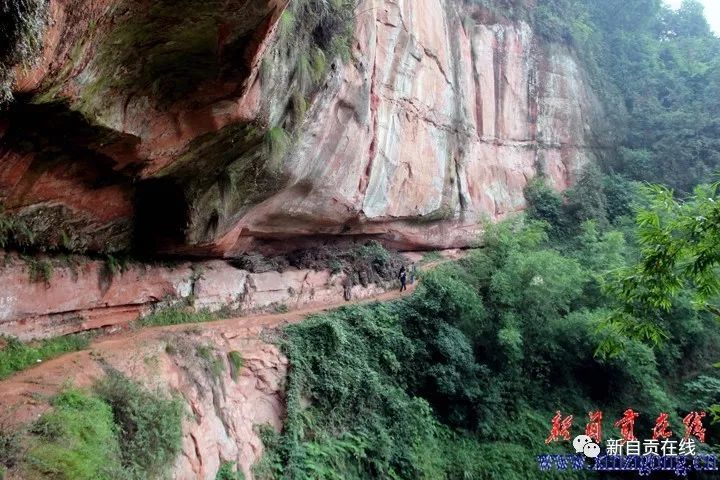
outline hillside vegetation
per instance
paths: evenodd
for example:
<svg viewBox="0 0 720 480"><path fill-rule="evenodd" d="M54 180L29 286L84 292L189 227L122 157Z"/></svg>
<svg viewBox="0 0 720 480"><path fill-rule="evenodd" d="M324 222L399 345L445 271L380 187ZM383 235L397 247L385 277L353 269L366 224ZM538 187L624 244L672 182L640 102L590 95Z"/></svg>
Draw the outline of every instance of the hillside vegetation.
<svg viewBox="0 0 720 480"><path fill-rule="evenodd" d="M720 39L712 32L704 15L702 4L696 0L685 0L677 12L665 6L661 0L638 0L631 2L620 0L539 0L537 10L533 12L536 30L547 39L572 45L576 49L593 79L594 85L605 101L617 135L617 149L609 154L607 167L637 180L659 182L687 193L697 184L706 182L720 167Z"/></svg>
<svg viewBox="0 0 720 480"><path fill-rule="evenodd" d="M603 410L605 438L620 438L612 425L627 407L641 412L634 429L639 438L649 437L659 412L669 412L675 431L682 432L680 420L689 410L708 409L720 401L720 376L712 365L719 357L720 338L713 315L693 307L690 289L678 293L669 310L652 313L663 337L651 341L618 329L608 320L625 306L612 288L640 255L636 227L627 215L632 184L617 189L618 178L602 177L591 169L564 200L538 182L527 190L533 202L528 218L494 227L485 237L485 247L425 275L415 296L399 302L342 309L287 328L283 346L291 362L287 391L288 413L282 436L264 435L270 451L256 470L260 478L330 478L475 479L583 478L588 472L540 472L535 457L554 450L568 453L567 445L545 445L555 410L575 416L574 435L585 429L588 411ZM716 443L720 430L708 423L707 445ZM647 205L641 195L634 204Z"/></svg>

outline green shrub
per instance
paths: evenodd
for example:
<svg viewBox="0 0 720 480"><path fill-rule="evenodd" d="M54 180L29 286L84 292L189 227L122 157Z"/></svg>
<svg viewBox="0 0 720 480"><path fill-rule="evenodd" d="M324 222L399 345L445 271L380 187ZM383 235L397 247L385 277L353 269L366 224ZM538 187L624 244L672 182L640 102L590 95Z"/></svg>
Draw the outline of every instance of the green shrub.
<svg viewBox="0 0 720 480"><path fill-rule="evenodd" d="M431 251L424 253L422 259L422 263L429 263L441 260L444 258L442 256L439 252L435 251Z"/></svg>
<svg viewBox="0 0 720 480"><path fill-rule="evenodd" d="M389 252L378 242L373 240L356 248L356 256L361 259L373 264L385 264L389 262L391 258Z"/></svg>
<svg viewBox="0 0 720 480"><path fill-rule="evenodd" d="M218 356L214 349L212 347L205 345L196 346L196 354L201 360L202 358L205 367L214 379L219 379L225 368L222 358Z"/></svg>
<svg viewBox="0 0 720 480"><path fill-rule="evenodd" d="M277 313L288 313L289 311L289 307L284 303L279 303L274 306L274 311Z"/></svg>
<svg viewBox="0 0 720 480"><path fill-rule="evenodd" d="M36 283L43 283L48 287L53 274L54 268L50 260L46 259L37 259L28 257L24 257L27 263L30 281Z"/></svg>
<svg viewBox="0 0 720 480"><path fill-rule="evenodd" d="M288 375L288 419L279 448L281 457L287 463L288 475L301 477L309 472L315 478L336 478L339 471L347 478L388 477L407 464L412 445L424 432L429 410L425 401L409 397L391 378L412 351L412 344L402 335L398 318L385 308L356 306L323 316L314 317L299 325L288 327L289 343L284 346L293 366ZM300 398L310 399L313 406L307 410L301 407ZM344 433L335 435L330 430ZM369 455L372 449L377 455Z"/></svg>
<svg viewBox="0 0 720 480"><path fill-rule="evenodd" d="M20 240L24 239L29 239L29 243L32 243L32 233L24 222L11 214L6 213L0 203L0 248L4 249L22 242ZM0 106L2 106L2 84L2 73L0 70Z"/></svg>
<svg viewBox="0 0 720 480"><path fill-rule="evenodd" d="M100 275L103 282L108 285L111 283L114 277L123 272L128 268L129 261L127 257L117 257L107 253Z"/></svg>
<svg viewBox="0 0 720 480"><path fill-rule="evenodd" d="M4 429L0 429L0 469L7 467L11 468L16 465L21 458L23 448L21 442L21 436L19 432L15 430Z"/></svg>
<svg viewBox="0 0 720 480"><path fill-rule="evenodd" d="M230 351L228 354L228 360L231 367L231 375L233 380L237 381L238 376L244 365L244 360L240 352L234 351Z"/></svg>
<svg viewBox="0 0 720 480"><path fill-rule="evenodd" d="M528 204L526 211L526 215L530 218L547 222L554 228L559 230L562 226L562 198L556 192L546 185L544 179L540 178L535 178L524 188L524 194Z"/></svg>
<svg viewBox="0 0 720 480"><path fill-rule="evenodd" d="M341 262L337 259L331 259L329 263L329 268L332 274L340 274L343 270L343 266Z"/></svg>
<svg viewBox="0 0 720 480"><path fill-rule="evenodd" d="M29 343L24 343L12 337L0 337L0 344L5 344L0 350L0 379L6 378L14 373L34 365L41 361L47 360L61 355L65 353L81 350L88 347L90 338L86 333L53 338Z"/></svg>
<svg viewBox="0 0 720 480"><path fill-rule="evenodd" d="M159 392L150 392L117 372L111 371L94 387L98 397L108 405L119 436L120 456L121 464L132 478L157 478L169 467L181 449L183 408L179 398L167 398Z"/></svg>
<svg viewBox="0 0 720 480"><path fill-rule="evenodd" d="M235 464L231 462L224 462L221 466L216 475L215 480L244 480L245 478L243 472L235 469Z"/></svg>
<svg viewBox="0 0 720 480"><path fill-rule="evenodd" d="M260 480L272 479L281 477L284 468L283 457L281 452L282 442L280 434L276 433L273 427L267 424L263 424L255 427L264 447L264 452L260 460L253 465L252 470L254 477Z"/></svg>

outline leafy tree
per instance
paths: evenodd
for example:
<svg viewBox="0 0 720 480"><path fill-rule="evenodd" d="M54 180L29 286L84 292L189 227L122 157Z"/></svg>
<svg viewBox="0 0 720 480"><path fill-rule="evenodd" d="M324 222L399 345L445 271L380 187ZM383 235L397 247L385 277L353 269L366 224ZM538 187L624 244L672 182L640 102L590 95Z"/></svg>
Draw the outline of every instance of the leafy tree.
<svg viewBox="0 0 720 480"><path fill-rule="evenodd" d="M594 164L589 164L585 168L575 186L565 194L567 199L565 210L566 222L569 226L573 226L577 227L587 220L592 220L596 221L601 229L607 228L609 224L608 219L608 209L607 200L604 189L603 178L598 167Z"/></svg>
<svg viewBox="0 0 720 480"><path fill-rule="evenodd" d="M674 299L685 290L693 293L697 306L720 316L720 309L715 303L720 292L720 278L717 269L720 265L720 198L718 194L718 184L696 188L693 196L684 201L678 201L671 190L662 186L652 186L645 188L650 200L650 207L640 210L637 216L638 238L641 249L641 261L624 273L619 293L622 299L634 309L653 309L670 310Z"/></svg>
<svg viewBox="0 0 720 480"><path fill-rule="evenodd" d="M612 223L630 215L633 213L632 206L637 202L636 193L638 189L635 183L629 181L623 176L614 174L604 176L602 180L605 197L607 219Z"/></svg>
<svg viewBox="0 0 720 480"><path fill-rule="evenodd" d="M546 222L556 230L561 230L563 207L562 198L552 189L547 185L541 176L530 181L523 191L528 204L526 211L526 215L530 218Z"/></svg>
<svg viewBox="0 0 720 480"><path fill-rule="evenodd" d="M640 259L638 263L621 271L616 282L609 286L610 292L622 301L622 306L607 320L606 328L618 334L657 344L667 337L663 327L662 314L669 312L680 295L690 295L696 308L710 312L716 316L720 316L720 308L717 304L720 287L720 277L717 270L720 265L720 199L718 195L718 184L696 187L694 195L684 201L677 200L671 190L662 186L648 186L644 189L650 203L647 207L639 210L637 216L637 236L640 249ZM608 341L603 344L598 352L603 355L617 353L621 345Z"/></svg>

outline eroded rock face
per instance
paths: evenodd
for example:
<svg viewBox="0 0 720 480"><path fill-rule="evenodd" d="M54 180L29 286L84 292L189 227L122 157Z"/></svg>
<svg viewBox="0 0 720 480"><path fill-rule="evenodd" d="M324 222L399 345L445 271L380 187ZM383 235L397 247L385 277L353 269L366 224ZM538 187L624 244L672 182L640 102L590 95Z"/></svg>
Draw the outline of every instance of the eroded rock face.
<svg viewBox="0 0 720 480"><path fill-rule="evenodd" d="M194 311L233 311L238 315L281 310L295 310L317 306L339 306L345 303L344 293L345 273L334 274L327 270L318 271L292 268L279 272L252 273L232 266L220 260L162 266L133 264L115 272L109 271L106 263L98 261L84 261L76 265L64 266L55 260L51 278L46 282L39 278L33 278L32 265L16 258L4 259L0 257L0 262L7 263L0 271L0 334L13 336L23 340L46 338L97 329L118 329L159 308L178 306ZM352 285L352 299L362 299L373 297L385 291L384 284Z"/></svg>
<svg viewBox="0 0 720 480"><path fill-rule="evenodd" d="M94 1L50 2L51 20L41 61L31 70L18 72L16 89L20 100L0 120L0 201L43 233L42 242L58 245L65 241L81 249L113 251L131 247L152 251L224 257L270 245L275 249L292 248L293 242L306 237L375 237L400 248L445 248L466 246L476 239L484 221L500 219L525 207L521 189L541 170L558 190L569 186L583 164L594 159L608 143L602 108L581 65L569 48L540 41L527 23L488 16L458 0L362 0L356 10L356 28L349 62L330 57L324 80L298 97L298 73L292 69L299 56L280 55L276 40L279 20L288 0L209 2L198 8L191 2ZM270 168L266 152L274 134L290 144ZM52 139L52 124L70 118L70 143ZM39 116L37 134L25 131ZM47 143L32 142L39 134Z"/></svg>
<svg viewBox="0 0 720 480"><path fill-rule="evenodd" d="M264 426L279 432L284 418L284 385L288 362L275 345L268 344L259 339L262 329L239 329L217 328L199 335L175 334L167 335L164 340L175 349L173 356L158 350L155 354L159 360L155 374L148 368L145 374L163 388L169 387L181 392L188 406L189 418L185 421L182 454L177 460L172 470L172 478L179 480L202 479L213 480L224 462L233 462L246 478L253 478L251 468L262 457L263 445L257 431ZM210 347L214 356L224 366L220 374L210 373L210 367L196 356L197 345ZM231 351L242 357L243 363L238 372L227 359Z"/></svg>
<svg viewBox="0 0 720 480"><path fill-rule="evenodd" d="M366 1L361 4L354 52L356 61L331 78L302 127L298 144L287 162L293 185L252 210L219 243L227 252L244 248L246 238L292 234L305 235L317 232L340 234L376 234L400 247L445 248L468 244L481 230L483 220L496 220L524 208L523 187L542 168L557 189L567 188L582 165L592 160L603 145L602 109L572 53L562 46L541 44L526 23L475 24L466 31L455 2L424 0L413 2Z"/></svg>
<svg viewBox="0 0 720 480"><path fill-rule="evenodd" d="M213 480L223 462L232 462L251 480L251 466L261 458L263 446L257 429L264 425L279 431L284 417L284 385L288 362L276 346L261 340L262 332L269 332L281 324L258 326L226 322L207 326L201 330L185 327L179 327L141 331L128 337L104 340L93 345L93 350L73 353L51 361L9 379L0 382L0 419L6 427L30 424L49 407L48 399L70 384L81 388L90 386L112 368L153 389L176 395L183 401L184 409L182 449L170 471L170 478L178 480ZM239 369L228 359L231 353L243 359ZM8 479L23 478L11 471Z"/></svg>

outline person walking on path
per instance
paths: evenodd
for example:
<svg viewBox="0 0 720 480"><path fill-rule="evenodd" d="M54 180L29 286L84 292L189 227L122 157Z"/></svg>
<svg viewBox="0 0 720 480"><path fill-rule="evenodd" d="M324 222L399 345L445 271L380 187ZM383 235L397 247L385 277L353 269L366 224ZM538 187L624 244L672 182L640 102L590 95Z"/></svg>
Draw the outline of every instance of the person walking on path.
<svg viewBox="0 0 720 480"><path fill-rule="evenodd" d="M401 285L400 291L403 292L401 291L407 290L406 282L407 276L405 266L403 265L400 270L399 274L399 278Z"/></svg>
<svg viewBox="0 0 720 480"><path fill-rule="evenodd" d="M352 298L352 289L353 283L352 278L348 275L347 274L342 283L344 295L344 299L349 302Z"/></svg>

